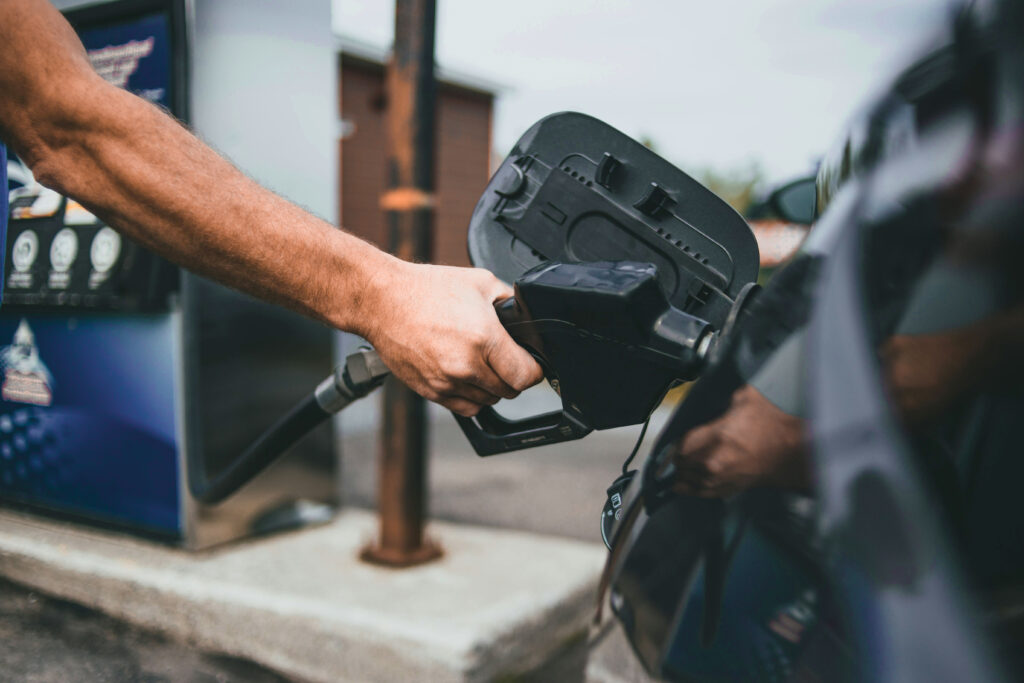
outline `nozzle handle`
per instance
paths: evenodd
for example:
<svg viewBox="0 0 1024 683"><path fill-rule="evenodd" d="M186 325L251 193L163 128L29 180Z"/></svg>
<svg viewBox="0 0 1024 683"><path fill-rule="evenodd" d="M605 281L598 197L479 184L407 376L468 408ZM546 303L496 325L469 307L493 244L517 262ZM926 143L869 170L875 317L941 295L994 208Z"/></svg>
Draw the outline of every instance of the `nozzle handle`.
<svg viewBox="0 0 1024 683"><path fill-rule="evenodd" d="M469 418L456 415L456 420L478 455L482 457L540 446L579 439L590 433L592 429L575 420L569 415L561 411L551 412L528 418L516 420L505 418L491 407L485 407L474 417Z"/></svg>

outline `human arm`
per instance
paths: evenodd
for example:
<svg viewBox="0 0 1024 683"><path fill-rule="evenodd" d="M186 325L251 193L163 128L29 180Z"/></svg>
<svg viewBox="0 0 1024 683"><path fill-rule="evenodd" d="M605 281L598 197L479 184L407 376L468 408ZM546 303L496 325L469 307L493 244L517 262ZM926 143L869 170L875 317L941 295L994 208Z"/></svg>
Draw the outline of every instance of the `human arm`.
<svg viewBox="0 0 1024 683"><path fill-rule="evenodd" d="M930 334L895 335L884 341L880 352L888 391L905 421L911 425L925 423L939 417L958 400L982 390L1020 382L1024 369L1019 350L1024 348L1024 307L1015 307L965 326Z"/></svg>
<svg viewBox="0 0 1024 683"><path fill-rule="evenodd" d="M912 428L941 416L955 401L981 390L1019 382L1024 370L1019 351L1024 345L1024 308L1016 307L967 326L932 334L892 336L881 345L880 355L888 392L897 411ZM753 387L746 385L734 393L730 407L720 418L691 430L677 445L676 461L680 472L676 489L687 494L711 497L727 496L752 486L771 485L803 488L810 484L810 464L803 420L783 412Z"/></svg>
<svg viewBox="0 0 1024 683"><path fill-rule="evenodd" d="M172 261L238 289L294 309L371 340L394 373L416 391L463 414L472 414L478 407L512 395L540 379L540 368L504 333L490 304L512 292L486 271L411 264L399 260L301 210L252 182L161 110L103 81L94 73L75 34L60 14L44 0L4 0L0 5L0 137L10 143L42 183L76 199L120 232Z"/></svg>

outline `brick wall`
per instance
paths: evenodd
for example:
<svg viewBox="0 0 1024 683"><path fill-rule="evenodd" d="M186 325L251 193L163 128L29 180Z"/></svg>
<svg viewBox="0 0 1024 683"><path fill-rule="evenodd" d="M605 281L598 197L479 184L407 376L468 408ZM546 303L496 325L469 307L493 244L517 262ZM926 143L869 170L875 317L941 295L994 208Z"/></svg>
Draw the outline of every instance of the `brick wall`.
<svg viewBox="0 0 1024 683"><path fill-rule="evenodd" d="M435 184L438 202L435 214L434 262L455 265L469 265L466 250L466 230L474 207L488 180L493 102L492 94L443 83L439 86L435 167ZM340 109L342 118L350 127L340 145L340 221L346 229L383 247L387 246L383 215L379 208L379 197L385 188L386 130L386 103L383 65L346 55L341 58Z"/></svg>

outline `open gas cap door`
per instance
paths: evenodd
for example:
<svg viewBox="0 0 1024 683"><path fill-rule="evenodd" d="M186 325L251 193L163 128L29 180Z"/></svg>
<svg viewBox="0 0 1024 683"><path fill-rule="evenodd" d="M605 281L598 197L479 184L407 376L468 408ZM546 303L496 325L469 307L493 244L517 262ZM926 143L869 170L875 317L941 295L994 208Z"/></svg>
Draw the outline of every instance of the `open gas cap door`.
<svg viewBox="0 0 1024 683"><path fill-rule="evenodd" d="M702 318L720 329L742 288L756 279L760 262L756 242L746 222L722 199L643 145L601 121L579 113L568 112L551 115L536 123L521 137L489 183L472 216L468 234L469 255L474 265L488 269L510 284L532 268L546 261L576 262L629 261L654 264L661 287L674 307Z"/></svg>

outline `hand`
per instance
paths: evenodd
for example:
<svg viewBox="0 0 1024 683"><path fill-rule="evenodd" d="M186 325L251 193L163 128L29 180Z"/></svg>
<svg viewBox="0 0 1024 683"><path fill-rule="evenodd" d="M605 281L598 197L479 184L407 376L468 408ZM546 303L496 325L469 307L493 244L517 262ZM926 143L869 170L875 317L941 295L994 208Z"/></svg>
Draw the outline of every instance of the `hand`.
<svg viewBox="0 0 1024 683"><path fill-rule="evenodd" d="M502 398L513 398L542 379L542 370L527 351L514 342L499 322L493 306L495 301L512 296L513 290L486 270L417 264L393 260L393 266L376 278L368 302L370 306L362 334L371 342L395 376L421 395L463 416L474 416L482 407L492 405Z"/></svg>
<svg viewBox="0 0 1024 683"><path fill-rule="evenodd" d="M678 472L674 489L681 493L703 497L726 497L752 486L765 484L792 487L806 487L809 483L809 467L804 446L804 421L782 411L751 386L746 385L734 393L730 407L719 419L690 430L678 444L675 460Z"/></svg>

